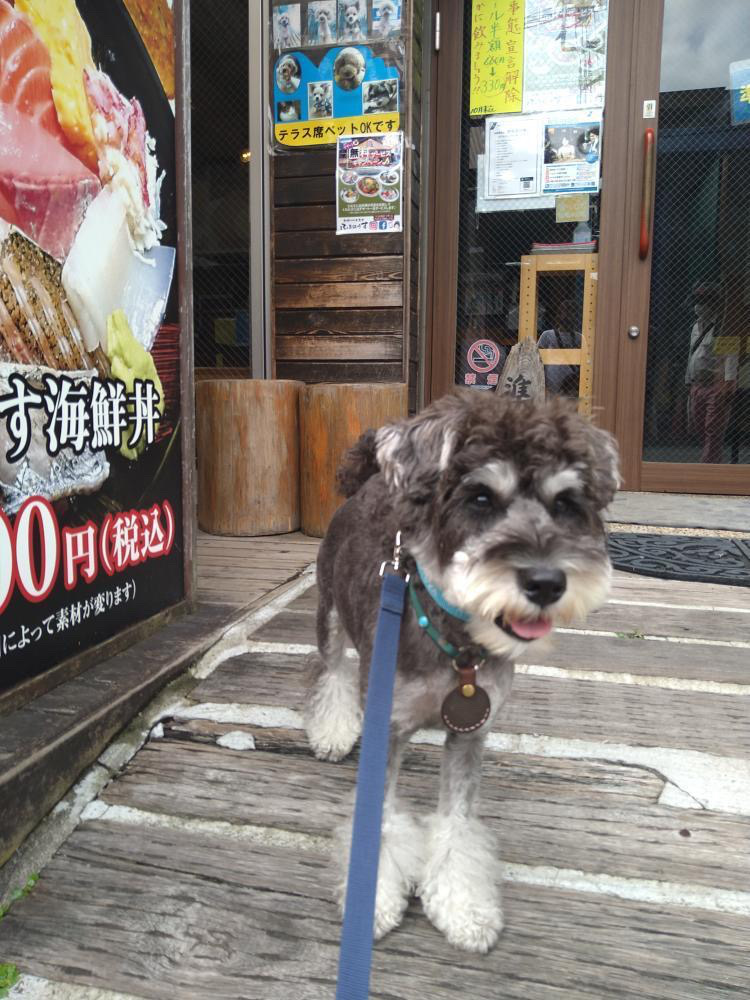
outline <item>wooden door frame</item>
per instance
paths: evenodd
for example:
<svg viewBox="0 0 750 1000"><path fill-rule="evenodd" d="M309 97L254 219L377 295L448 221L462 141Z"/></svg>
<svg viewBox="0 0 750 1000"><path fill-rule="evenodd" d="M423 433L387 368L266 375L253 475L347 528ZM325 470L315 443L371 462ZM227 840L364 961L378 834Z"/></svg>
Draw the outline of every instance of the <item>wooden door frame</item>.
<svg viewBox="0 0 750 1000"><path fill-rule="evenodd" d="M440 18L440 50L432 44L430 120L429 133L430 138L427 237L425 335L424 363L422 375L424 405L447 392L454 385L457 313L458 250L463 82L463 36L464 0L435 0L432 12Z"/></svg>

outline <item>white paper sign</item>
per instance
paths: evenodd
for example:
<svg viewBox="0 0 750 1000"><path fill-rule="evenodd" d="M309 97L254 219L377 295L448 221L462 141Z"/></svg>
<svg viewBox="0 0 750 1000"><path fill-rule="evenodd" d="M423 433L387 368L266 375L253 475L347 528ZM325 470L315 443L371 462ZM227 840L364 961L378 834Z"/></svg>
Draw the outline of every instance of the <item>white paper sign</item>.
<svg viewBox="0 0 750 1000"><path fill-rule="evenodd" d="M540 186L540 121L528 116L519 115L487 118L485 128L485 198L490 199L538 195Z"/></svg>

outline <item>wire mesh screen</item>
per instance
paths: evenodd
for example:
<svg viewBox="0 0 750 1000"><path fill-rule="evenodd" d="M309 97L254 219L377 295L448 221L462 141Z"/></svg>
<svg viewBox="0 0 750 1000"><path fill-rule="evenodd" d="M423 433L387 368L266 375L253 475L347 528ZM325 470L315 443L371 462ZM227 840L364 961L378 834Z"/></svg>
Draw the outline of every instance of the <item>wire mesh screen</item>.
<svg viewBox="0 0 750 1000"><path fill-rule="evenodd" d="M503 365L524 323L521 284L522 256L592 253L598 241L599 193L587 193L579 200L578 215L571 221L558 221L558 199L553 193L530 198L488 199L485 172L489 167L485 120L469 116L471 70L472 2L465 2L458 273L458 293L455 383L487 390L497 386ZM528 60L524 73L524 101L532 87L548 104L571 92L571 64L581 90L595 88L603 100L607 15L607 0L594 0L586 4L535 0L526 4L526 45L534 44L551 56L546 63ZM540 349L580 349L584 300L584 276L580 272L539 274L536 295L536 333ZM543 164L588 158L594 143L599 158L599 124L577 125L575 111L556 116L563 124L555 128L555 112L537 123L544 143ZM545 369L547 392L578 396L579 365L548 365ZM500 119L521 121L521 117L504 115ZM559 72L553 54L562 55Z"/></svg>
<svg viewBox="0 0 750 1000"><path fill-rule="evenodd" d="M247 0L202 0L191 5L192 173L193 217L195 368L250 368L249 320L249 165L248 142L249 74L248 50L249 36Z"/></svg>
<svg viewBox="0 0 750 1000"><path fill-rule="evenodd" d="M730 0L702 11L679 0L666 0L658 134L643 458L654 461L722 463L750 463L750 186L747 179L750 156L750 71L743 102L742 84L728 90L728 64L747 58L748 0ZM733 115L732 98L739 104Z"/></svg>

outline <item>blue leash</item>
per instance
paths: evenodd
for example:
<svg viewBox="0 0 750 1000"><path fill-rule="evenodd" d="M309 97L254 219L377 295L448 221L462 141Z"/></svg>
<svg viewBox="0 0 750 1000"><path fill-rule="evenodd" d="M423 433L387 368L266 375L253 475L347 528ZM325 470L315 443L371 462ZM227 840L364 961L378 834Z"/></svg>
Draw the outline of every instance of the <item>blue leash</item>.
<svg viewBox="0 0 750 1000"><path fill-rule="evenodd" d="M400 538L398 534L391 571L386 571L386 563L380 568L383 579L375 640L370 668L358 774L345 909L341 937L336 1000L368 1000L373 941L374 917L386 771L388 759L390 722L399 640L408 579L399 575Z"/></svg>

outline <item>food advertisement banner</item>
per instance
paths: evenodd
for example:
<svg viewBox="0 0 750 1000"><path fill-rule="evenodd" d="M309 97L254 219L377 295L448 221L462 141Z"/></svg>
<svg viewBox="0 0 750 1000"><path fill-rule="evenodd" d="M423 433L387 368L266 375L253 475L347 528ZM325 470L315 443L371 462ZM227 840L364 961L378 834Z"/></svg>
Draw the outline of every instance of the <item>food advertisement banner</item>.
<svg viewBox="0 0 750 1000"><path fill-rule="evenodd" d="M337 201L337 235L359 233L400 232L402 228L402 190L403 134L399 132L389 135L364 138L342 138L338 140Z"/></svg>
<svg viewBox="0 0 750 1000"><path fill-rule="evenodd" d="M282 147L300 147L333 144L342 135L371 135L391 133L400 129L400 88L404 49L401 40L401 3L391 0L311 0L306 3L282 4L272 8L272 32L274 49L279 53L273 68L273 117L275 142Z"/></svg>
<svg viewBox="0 0 750 1000"><path fill-rule="evenodd" d="M0 693L183 598L178 305L174 278L176 253L175 72L173 12L167 0L0 0L0 479Z"/></svg>

